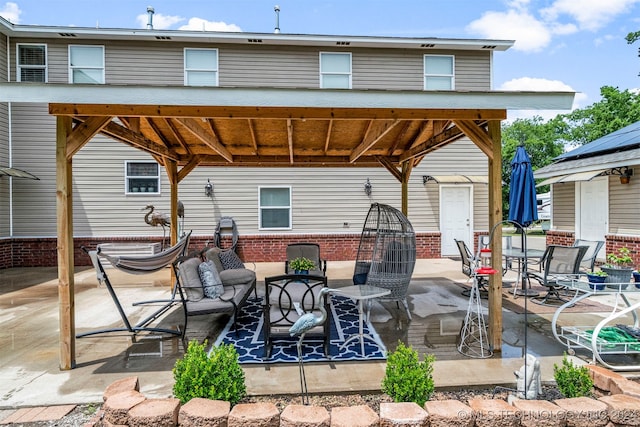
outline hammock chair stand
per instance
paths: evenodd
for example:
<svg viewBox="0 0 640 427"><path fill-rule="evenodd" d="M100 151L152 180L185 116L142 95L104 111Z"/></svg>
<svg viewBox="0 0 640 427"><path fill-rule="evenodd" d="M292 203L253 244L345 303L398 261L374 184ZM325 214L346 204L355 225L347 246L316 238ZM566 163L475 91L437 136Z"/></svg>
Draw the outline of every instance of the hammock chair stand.
<svg viewBox="0 0 640 427"><path fill-rule="evenodd" d="M373 203L366 218L360 239L353 278L354 285L360 285L364 284L391 290L390 295L378 299L384 301L395 301L398 305L402 302L408 319L412 320L406 296L416 261L416 241L414 229L409 221L403 213L395 208L385 204Z"/></svg>
<svg viewBox="0 0 640 427"><path fill-rule="evenodd" d="M141 275L159 271L170 265L187 250L190 237L190 233L182 237L177 244L159 253L147 256L110 256L97 250L89 250L84 247L81 248L90 256L96 272L98 282L105 285L118 311L124 326L95 330L77 334L76 339L100 334L124 332L134 335L145 332L183 336L184 332L179 329L170 329L151 326L152 323L161 317L176 304L180 302L180 299L176 299L173 290L171 299L163 300L147 301L135 303L133 305L147 304L157 302L163 304L158 309L134 325L128 318L100 259L105 257L113 267L130 274Z"/></svg>

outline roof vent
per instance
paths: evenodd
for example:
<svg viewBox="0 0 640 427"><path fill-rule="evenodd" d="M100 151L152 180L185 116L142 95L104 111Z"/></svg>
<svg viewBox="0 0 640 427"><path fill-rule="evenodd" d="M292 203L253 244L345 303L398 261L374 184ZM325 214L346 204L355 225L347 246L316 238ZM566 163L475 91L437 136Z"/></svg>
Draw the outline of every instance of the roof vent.
<svg viewBox="0 0 640 427"><path fill-rule="evenodd" d="M76 37L76 34L72 33L60 33L58 34L62 37Z"/></svg>
<svg viewBox="0 0 640 427"><path fill-rule="evenodd" d="M420 48L434 48L435 46L435 44L427 43L423 44L421 44Z"/></svg>
<svg viewBox="0 0 640 427"><path fill-rule="evenodd" d="M148 18L147 29L149 30L153 30L153 19L154 9L152 6L148 6L147 9Z"/></svg>
<svg viewBox="0 0 640 427"><path fill-rule="evenodd" d="M274 7L274 11L276 15L276 23L274 31L275 34L279 34L280 32L279 17L280 9L279 5L275 5Z"/></svg>
<svg viewBox="0 0 640 427"><path fill-rule="evenodd" d="M339 46L349 46L350 44L350 42L346 41L340 41L336 42L336 45Z"/></svg>
<svg viewBox="0 0 640 427"><path fill-rule="evenodd" d="M154 37L158 40L171 40L171 37L167 36L156 36Z"/></svg>
<svg viewBox="0 0 640 427"><path fill-rule="evenodd" d="M264 41L261 39L248 39L248 42L251 43L261 43Z"/></svg>
<svg viewBox="0 0 640 427"><path fill-rule="evenodd" d="M491 49L491 50L496 48L498 46L494 45L486 45L482 46L482 49Z"/></svg>

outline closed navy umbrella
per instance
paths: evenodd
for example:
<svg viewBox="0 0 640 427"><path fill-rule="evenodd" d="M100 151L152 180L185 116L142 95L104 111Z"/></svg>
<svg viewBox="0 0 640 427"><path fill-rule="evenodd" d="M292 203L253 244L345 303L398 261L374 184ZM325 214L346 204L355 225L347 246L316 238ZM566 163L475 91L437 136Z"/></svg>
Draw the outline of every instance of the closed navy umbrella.
<svg viewBox="0 0 640 427"><path fill-rule="evenodd" d="M530 158L525 149L521 144L517 149L511 164L512 168L509 198L509 212L508 219L526 227L538 220L535 182L531 165Z"/></svg>

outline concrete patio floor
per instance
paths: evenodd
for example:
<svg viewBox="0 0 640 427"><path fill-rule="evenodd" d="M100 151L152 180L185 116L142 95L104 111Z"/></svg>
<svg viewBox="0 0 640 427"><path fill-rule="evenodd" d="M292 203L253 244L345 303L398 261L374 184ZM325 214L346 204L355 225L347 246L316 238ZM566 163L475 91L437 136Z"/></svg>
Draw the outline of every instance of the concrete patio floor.
<svg viewBox="0 0 640 427"><path fill-rule="evenodd" d="M26 406L100 402L105 388L115 380L134 375L139 377L141 389L148 397L169 397L172 393L173 378L171 368L184 351L179 339L162 340L150 340L134 343L128 335L88 337L76 340L76 369L65 371L59 370L59 341L57 275L55 267L0 270L0 376L0 409ZM409 300L413 321L408 323L405 313L393 303L374 304L370 319L388 350L393 350L400 340L422 353L435 354L434 380L437 388L504 385L515 387L514 372L522 365L525 328L524 315L503 309L503 350L486 359L474 359L456 352L456 338L467 310L468 298L460 294L467 279L460 271L460 261L445 258L418 260L410 288ZM307 381L311 393L379 391L385 368L385 362L318 363L306 365ZM120 319L105 287L99 286L92 268L77 268L75 278L76 332L119 324ZM132 302L166 297L169 292L169 269L155 275L131 276L110 269L110 275L126 311L133 318L141 318L150 307L131 307ZM254 395L299 393L298 365L275 364L244 367L248 393ZM553 365L560 362L565 348L553 338L550 328L552 312L527 315L527 345L529 352L541 359L543 381L553 381ZM213 341L228 320L228 316L200 316L189 319L187 334L190 339ZM347 283L353 271L353 262L330 262L327 272L330 285ZM283 263L261 263L255 265L259 291L263 290L265 276L281 274ZM573 324L590 324L586 312L566 315L566 322ZM169 326L182 321L177 310L161 321ZM585 352L581 359L590 360L590 355Z"/></svg>

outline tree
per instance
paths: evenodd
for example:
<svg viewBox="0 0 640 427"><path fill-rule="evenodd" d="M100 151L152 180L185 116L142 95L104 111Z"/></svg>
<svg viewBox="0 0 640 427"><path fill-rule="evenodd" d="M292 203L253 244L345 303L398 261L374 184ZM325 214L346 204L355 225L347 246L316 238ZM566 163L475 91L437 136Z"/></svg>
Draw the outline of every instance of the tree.
<svg viewBox="0 0 640 427"><path fill-rule="evenodd" d="M508 212L508 201L511 170L511 163L518 145L524 145L531 159L533 171L548 164L556 157L562 154L564 150L564 141L557 137L566 131L566 124L557 117L545 123L542 117L536 116L530 119L518 119L511 123L503 125L502 130L502 180L506 184L503 188L503 213L505 217Z"/></svg>
<svg viewBox="0 0 640 427"><path fill-rule="evenodd" d="M587 107L557 117L565 123L566 127L560 138L577 145L583 145L613 132L640 120L640 95L626 90L621 91L617 88L604 85L601 89L601 100Z"/></svg>

